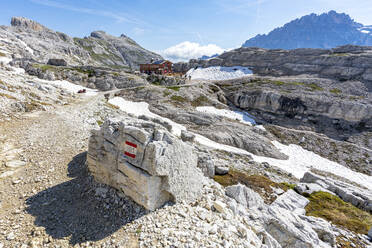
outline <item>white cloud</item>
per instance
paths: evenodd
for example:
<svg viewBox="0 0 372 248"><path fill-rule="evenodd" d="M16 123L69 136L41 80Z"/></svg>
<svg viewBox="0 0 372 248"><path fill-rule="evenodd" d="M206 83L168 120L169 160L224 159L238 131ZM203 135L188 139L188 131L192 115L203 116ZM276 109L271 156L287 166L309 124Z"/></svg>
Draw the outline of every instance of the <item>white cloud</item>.
<svg viewBox="0 0 372 248"><path fill-rule="evenodd" d="M223 53L226 49L224 49L214 44L209 44L204 46L199 44L200 43L195 43L187 41L181 43L174 46L168 48L160 52L164 57L171 60L176 62L179 61L187 61L191 59L195 59L199 58L204 55L210 56L215 54L219 54Z"/></svg>

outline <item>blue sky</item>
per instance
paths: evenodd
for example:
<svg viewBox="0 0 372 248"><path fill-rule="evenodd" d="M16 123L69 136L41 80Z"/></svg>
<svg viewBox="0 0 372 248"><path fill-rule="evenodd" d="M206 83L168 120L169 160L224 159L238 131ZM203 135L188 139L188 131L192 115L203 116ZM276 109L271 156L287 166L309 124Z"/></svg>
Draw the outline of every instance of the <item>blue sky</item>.
<svg viewBox="0 0 372 248"><path fill-rule="evenodd" d="M0 24L9 25L11 16L24 16L37 21L50 28L78 37L88 36L93 30L102 30L117 36L124 33L135 40L141 45L147 49L171 56L181 57L193 52L196 57L202 53L213 53L240 46L246 40L260 33L265 33L294 19L310 13L321 13L333 10L350 14L355 20L364 24L372 24L372 1L368 0L263 0L146 0L33 0L3 0L0 12Z"/></svg>

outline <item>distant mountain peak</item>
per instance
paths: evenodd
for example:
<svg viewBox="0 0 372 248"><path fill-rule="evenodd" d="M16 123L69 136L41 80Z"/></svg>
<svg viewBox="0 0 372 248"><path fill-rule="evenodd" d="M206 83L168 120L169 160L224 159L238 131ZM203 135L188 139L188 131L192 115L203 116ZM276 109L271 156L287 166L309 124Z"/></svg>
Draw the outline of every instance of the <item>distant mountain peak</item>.
<svg viewBox="0 0 372 248"><path fill-rule="evenodd" d="M371 27L363 25L354 21L349 15L331 10L330 12L318 15L313 13L294 20L281 27L275 29L268 34L260 35L260 34L246 41L243 45L243 47L259 47L271 49L285 49L308 48L332 48L343 45L372 45L372 35L370 35Z"/></svg>

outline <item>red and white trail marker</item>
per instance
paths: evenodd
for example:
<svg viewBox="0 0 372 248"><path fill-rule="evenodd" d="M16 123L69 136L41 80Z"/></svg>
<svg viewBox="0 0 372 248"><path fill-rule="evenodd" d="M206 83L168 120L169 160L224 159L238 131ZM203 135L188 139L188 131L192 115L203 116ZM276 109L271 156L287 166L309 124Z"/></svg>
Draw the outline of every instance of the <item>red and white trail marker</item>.
<svg viewBox="0 0 372 248"><path fill-rule="evenodd" d="M136 158L137 149L137 145L131 142L127 141L125 142L124 151L124 155L128 156L129 157L134 159L135 158Z"/></svg>

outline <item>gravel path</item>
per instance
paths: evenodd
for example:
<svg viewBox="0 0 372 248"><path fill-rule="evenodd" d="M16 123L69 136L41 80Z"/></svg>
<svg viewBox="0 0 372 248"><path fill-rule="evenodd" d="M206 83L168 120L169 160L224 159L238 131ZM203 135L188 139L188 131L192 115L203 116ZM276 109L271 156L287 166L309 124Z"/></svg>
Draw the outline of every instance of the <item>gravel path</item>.
<svg viewBox="0 0 372 248"><path fill-rule="evenodd" d="M18 168L11 168L13 175L0 179L0 247L64 247L80 244L90 246L96 241L95 246L110 245L118 234L114 234L126 223L143 214L143 209L129 200L120 199L113 190L95 184L86 169L85 162L88 139L91 129L97 127L97 119L102 119L102 114L106 115L115 111L106 105L102 95L80 99L69 105L58 107L54 110L49 112L37 112L25 115L21 119L3 123L0 127L0 135L3 149L2 156L14 152L14 156L7 158L22 162ZM130 236L121 242L129 241L135 246L136 242ZM113 195L104 201L102 194Z"/></svg>

